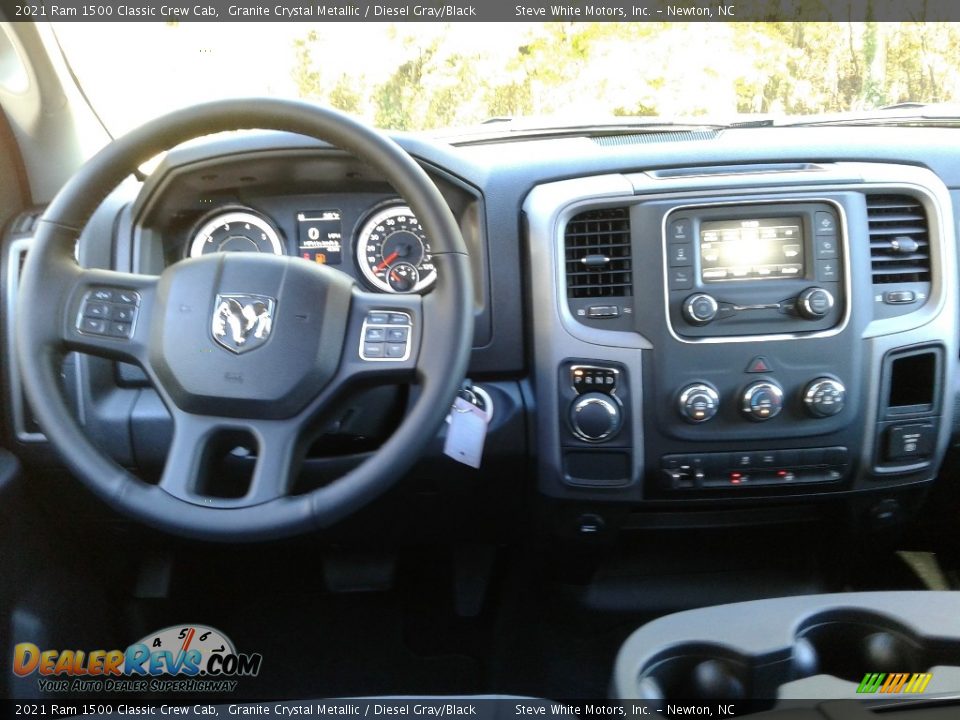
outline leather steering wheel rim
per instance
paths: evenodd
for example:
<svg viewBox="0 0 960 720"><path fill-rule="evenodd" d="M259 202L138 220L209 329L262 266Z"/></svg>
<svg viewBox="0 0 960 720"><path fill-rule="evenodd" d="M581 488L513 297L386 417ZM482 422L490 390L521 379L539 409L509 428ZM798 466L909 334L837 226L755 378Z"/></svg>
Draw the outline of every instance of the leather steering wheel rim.
<svg viewBox="0 0 960 720"><path fill-rule="evenodd" d="M44 432L73 474L97 495L123 513L162 530L189 537L227 541L261 540L291 535L331 525L380 495L411 467L441 425L465 373L472 343L473 311L472 277L466 248L458 226L443 197L420 166L391 139L341 113L302 102L272 99L218 101L170 113L112 142L84 165L57 194L39 221L21 278L16 325L16 341L24 391ZM141 287L152 293L154 278L121 272L80 269L74 258L74 244L102 200L141 164L180 143L217 132L256 128L291 132L325 141L373 165L413 209L431 242L438 278L432 293L416 301L413 317L423 321L413 340L420 342L413 371L421 391L396 430L374 455L333 483L300 495L285 494L264 502L233 507L189 502L132 475L91 442L61 396L58 379L63 355L72 350L125 359L124 351L114 351L108 342L78 336L75 326L79 291L98 286ZM164 316L175 311L161 292L150 307L153 326L138 327L131 345L155 343ZM361 299L373 308L378 297L354 289L350 314ZM150 361L144 368L155 384L159 376ZM340 368L354 347L344 341ZM170 393L160 392L170 410ZM178 417L192 415L178 408Z"/></svg>

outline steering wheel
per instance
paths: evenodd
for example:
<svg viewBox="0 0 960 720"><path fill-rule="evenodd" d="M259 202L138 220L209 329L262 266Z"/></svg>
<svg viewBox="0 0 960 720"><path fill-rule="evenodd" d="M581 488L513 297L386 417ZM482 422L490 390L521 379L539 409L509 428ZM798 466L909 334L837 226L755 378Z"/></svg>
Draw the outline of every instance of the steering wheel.
<svg viewBox="0 0 960 720"><path fill-rule="evenodd" d="M441 425L466 371L472 336L472 286L468 255L457 224L443 198L419 165L391 139L336 111L294 101L257 99L219 101L170 113L111 143L81 168L58 193L40 219L22 275L16 322L16 341L25 392L39 423L72 472L106 502L132 517L177 535L216 540L250 540L280 537L331 525L382 493L411 467ZM74 257L75 241L104 197L141 164L179 143L216 132L253 128L286 131L324 140L374 166L410 205L430 239L438 280L429 296L364 292L347 274L297 258L253 253L219 253L175 263L158 277L79 267ZM121 467L90 441L60 395L58 378L63 355L70 350L140 364L173 417L173 440L163 472L157 484L145 483ZM306 446L305 433L346 389L370 382L416 382L420 393L394 433L370 458L334 482L302 494L292 494L292 482ZM240 432L256 440L256 467L243 497L224 497L205 491L204 461L223 434ZM392 352L364 346L367 330L391 331Z"/></svg>

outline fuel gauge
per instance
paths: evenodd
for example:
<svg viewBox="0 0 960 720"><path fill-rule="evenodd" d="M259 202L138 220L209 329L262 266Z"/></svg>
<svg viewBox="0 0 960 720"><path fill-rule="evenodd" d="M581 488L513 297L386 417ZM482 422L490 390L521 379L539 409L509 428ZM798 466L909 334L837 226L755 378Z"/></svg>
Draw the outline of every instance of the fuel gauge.
<svg viewBox="0 0 960 720"><path fill-rule="evenodd" d="M410 263L404 262L400 262L390 266L387 270L387 278L389 286L394 292L405 293L412 291L417 285L420 279L420 274L416 267Z"/></svg>

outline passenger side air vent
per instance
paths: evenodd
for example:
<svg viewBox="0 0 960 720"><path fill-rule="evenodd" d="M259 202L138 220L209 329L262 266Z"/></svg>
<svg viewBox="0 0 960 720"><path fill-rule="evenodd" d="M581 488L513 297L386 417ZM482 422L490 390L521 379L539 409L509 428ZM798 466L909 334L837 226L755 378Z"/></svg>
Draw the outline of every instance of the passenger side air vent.
<svg viewBox="0 0 960 720"><path fill-rule="evenodd" d="M608 298L632 296L632 271L629 211L626 207L585 211L575 216L568 222L565 231L565 256L567 291L568 298Z"/></svg>
<svg viewBox="0 0 960 720"><path fill-rule="evenodd" d="M926 282L930 281L930 254L928 224L926 213L920 201L910 195L867 195L867 204L873 283L880 284Z"/></svg>

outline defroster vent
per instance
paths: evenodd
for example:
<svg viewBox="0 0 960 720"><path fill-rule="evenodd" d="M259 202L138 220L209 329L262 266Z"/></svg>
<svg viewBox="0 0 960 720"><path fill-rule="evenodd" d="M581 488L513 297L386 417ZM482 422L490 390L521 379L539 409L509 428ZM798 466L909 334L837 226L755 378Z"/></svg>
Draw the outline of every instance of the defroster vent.
<svg viewBox="0 0 960 720"><path fill-rule="evenodd" d="M929 228L925 209L918 199L907 195L878 194L866 196L867 204L873 283L880 284L915 282L928 282L930 278L930 259Z"/></svg>
<svg viewBox="0 0 960 720"><path fill-rule="evenodd" d="M569 220L565 232L565 250L567 293L569 298L584 298L627 297L632 296L632 275L631 242L629 212L628 208L593 209L580 213Z"/></svg>

